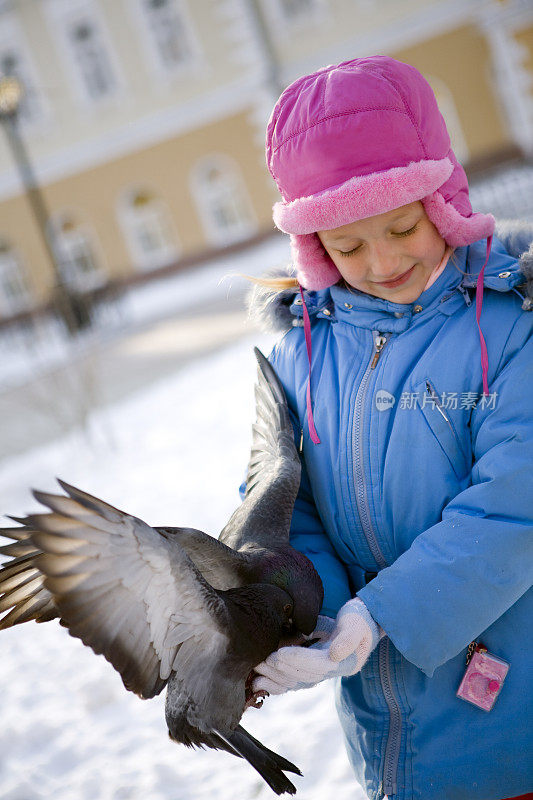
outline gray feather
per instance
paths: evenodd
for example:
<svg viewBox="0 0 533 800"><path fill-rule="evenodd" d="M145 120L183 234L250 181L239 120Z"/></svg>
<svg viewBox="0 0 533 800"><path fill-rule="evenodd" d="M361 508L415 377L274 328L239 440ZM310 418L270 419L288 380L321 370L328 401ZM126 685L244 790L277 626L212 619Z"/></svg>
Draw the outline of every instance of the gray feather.
<svg viewBox="0 0 533 800"><path fill-rule="evenodd" d="M248 470L245 500L232 516L218 538L234 549L252 545L271 549L280 546L288 546L290 522L300 481L301 466L294 442L294 434L282 385L267 359L255 348L254 352L258 361L258 379L256 391L256 406L257 420L253 428L252 450Z"/></svg>

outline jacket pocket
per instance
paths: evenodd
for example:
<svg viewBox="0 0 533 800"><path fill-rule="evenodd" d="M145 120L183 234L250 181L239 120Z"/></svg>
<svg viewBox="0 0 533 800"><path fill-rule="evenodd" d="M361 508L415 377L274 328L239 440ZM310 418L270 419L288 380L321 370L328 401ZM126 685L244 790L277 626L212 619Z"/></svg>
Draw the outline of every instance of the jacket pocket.
<svg viewBox="0 0 533 800"><path fill-rule="evenodd" d="M420 410L441 448L448 459L458 479L462 480L471 469L471 456L465 452L465 447L463 446L451 419L449 412L444 406L439 395L430 379L426 379L416 387Z"/></svg>

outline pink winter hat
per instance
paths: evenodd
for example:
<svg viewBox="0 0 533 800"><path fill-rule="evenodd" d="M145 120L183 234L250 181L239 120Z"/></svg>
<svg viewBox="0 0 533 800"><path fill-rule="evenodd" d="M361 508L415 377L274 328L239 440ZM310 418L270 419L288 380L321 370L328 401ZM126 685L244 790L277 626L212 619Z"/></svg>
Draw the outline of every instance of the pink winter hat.
<svg viewBox="0 0 533 800"><path fill-rule="evenodd" d="M450 139L431 87L414 67L384 56L373 56L326 67L297 80L284 91L273 110L267 129L266 146L267 165L284 200L274 205L274 221L278 228L290 234L294 262L301 285L310 289L323 289L338 282L340 274L316 235L316 231L330 229L391 210L418 200L423 202L427 215L447 243L453 247L470 244L493 233L494 217L473 212L469 200L467 179L450 146Z"/></svg>

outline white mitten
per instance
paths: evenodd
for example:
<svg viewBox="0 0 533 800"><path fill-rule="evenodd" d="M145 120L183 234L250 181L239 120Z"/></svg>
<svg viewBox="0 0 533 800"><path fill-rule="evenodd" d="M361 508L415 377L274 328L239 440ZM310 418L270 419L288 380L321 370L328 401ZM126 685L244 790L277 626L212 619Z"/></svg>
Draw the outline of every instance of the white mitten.
<svg viewBox="0 0 533 800"><path fill-rule="evenodd" d="M364 603L357 597L346 603L339 611L336 620L319 615L317 626L311 637L321 640L310 647L295 646L283 647L268 656L266 660L255 667L258 676L253 683L253 691L263 690L271 694L281 694L287 691L310 687L328 678L352 675L360 670L370 654L385 633L374 621Z"/></svg>

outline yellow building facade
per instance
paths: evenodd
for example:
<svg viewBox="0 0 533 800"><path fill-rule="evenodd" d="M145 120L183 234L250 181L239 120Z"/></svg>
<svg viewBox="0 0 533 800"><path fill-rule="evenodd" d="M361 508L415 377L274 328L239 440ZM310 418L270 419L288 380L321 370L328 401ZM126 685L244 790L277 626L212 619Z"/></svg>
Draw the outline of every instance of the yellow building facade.
<svg viewBox="0 0 533 800"><path fill-rule="evenodd" d="M329 63L378 52L409 62L421 70L433 86L460 161L473 168L515 156L529 159L533 153L533 7L522 0L483 1L387 0L107 0L14 0L0 3L0 74L16 76L27 90L16 127L27 150L49 214L48 228L63 281L81 293L148 277L248 243L273 231L270 208L277 195L264 165L263 140L268 114L279 88L304 73ZM56 279L24 191L6 136L0 140L0 322L47 304Z"/></svg>

